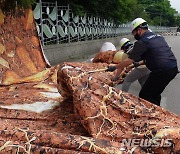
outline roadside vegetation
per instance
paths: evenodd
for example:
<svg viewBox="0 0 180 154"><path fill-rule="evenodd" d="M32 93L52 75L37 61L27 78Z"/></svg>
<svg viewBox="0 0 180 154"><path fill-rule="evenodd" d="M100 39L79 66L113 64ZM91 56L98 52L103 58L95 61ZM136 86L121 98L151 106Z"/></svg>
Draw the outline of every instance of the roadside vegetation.
<svg viewBox="0 0 180 154"><path fill-rule="evenodd" d="M176 26L180 25L180 16L177 16L177 11L171 7L169 0L116 0L58 0L58 4L65 5L69 4L72 9L74 14L82 16L86 14L86 15L91 16L99 16L99 17L107 19L116 23L117 24L126 23L132 20L137 17L141 17L145 19L149 22L149 24L157 26ZM0 0L0 7L1 7L3 11L8 11L18 7L22 7L27 8L33 5L37 2L39 2L39 0L16 0L18 1L12 0ZM44 1L52 2L56 0L41 0Z"/></svg>
<svg viewBox="0 0 180 154"><path fill-rule="evenodd" d="M169 0L61 0L60 3L69 4L73 10L73 12L79 15L87 14L90 15L97 16L111 20L118 24L123 23L125 23L133 20L134 18L139 17L145 18L151 25L162 26L176 26L180 25L180 17L176 16L178 12L174 9L171 6Z"/></svg>

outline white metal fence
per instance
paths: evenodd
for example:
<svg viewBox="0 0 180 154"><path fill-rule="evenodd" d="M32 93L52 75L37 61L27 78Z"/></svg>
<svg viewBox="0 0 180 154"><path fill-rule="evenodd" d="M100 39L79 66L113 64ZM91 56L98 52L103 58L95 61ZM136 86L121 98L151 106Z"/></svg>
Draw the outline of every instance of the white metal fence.
<svg viewBox="0 0 180 154"><path fill-rule="evenodd" d="M38 34L41 40L43 46L45 45L54 44L58 44L82 41L100 39L114 37L131 33L130 28L130 24L126 24L116 25L112 22L108 22L106 19L102 19L98 17L92 17L82 16L84 17L78 16L74 16L71 9L67 6L60 6L55 2L41 2L40 0L40 2L36 4L36 6L34 10L34 15L38 32ZM150 26L151 30L155 32L165 32L170 31L169 27L160 27Z"/></svg>

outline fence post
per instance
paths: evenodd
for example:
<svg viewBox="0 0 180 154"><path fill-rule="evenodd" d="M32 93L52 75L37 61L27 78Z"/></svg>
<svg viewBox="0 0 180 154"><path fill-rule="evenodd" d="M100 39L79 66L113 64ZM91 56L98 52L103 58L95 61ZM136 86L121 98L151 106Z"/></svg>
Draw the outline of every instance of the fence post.
<svg viewBox="0 0 180 154"><path fill-rule="evenodd" d="M87 37L88 33L87 35L87 29L88 25L87 27L88 23L88 18L85 13L85 21L86 19L85 24L85 41L88 40L88 35Z"/></svg>
<svg viewBox="0 0 180 154"><path fill-rule="evenodd" d="M78 35L80 35L79 32L79 24L80 16L78 16L78 17L77 30L77 35L78 41L76 42L79 42L79 37L82 37Z"/></svg>
<svg viewBox="0 0 180 154"><path fill-rule="evenodd" d="M56 43L59 44L59 40L58 31L58 5L56 0L55 4L56 12Z"/></svg>
<svg viewBox="0 0 180 154"><path fill-rule="evenodd" d="M42 13L42 9L43 5L41 0L40 1L40 16L41 30L41 36L42 46L44 46L44 42L43 33L43 24Z"/></svg>
<svg viewBox="0 0 180 154"><path fill-rule="evenodd" d="M70 14L69 3L68 5L68 43L70 43L70 33L69 31L70 27L69 29L70 25Z"/></svg>

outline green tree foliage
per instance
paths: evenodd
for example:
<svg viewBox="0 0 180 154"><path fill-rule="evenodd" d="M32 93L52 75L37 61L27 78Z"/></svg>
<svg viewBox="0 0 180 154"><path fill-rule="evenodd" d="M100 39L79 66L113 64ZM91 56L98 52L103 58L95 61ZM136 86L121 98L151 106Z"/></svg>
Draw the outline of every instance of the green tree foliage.
<svg viewBox="0 0 180 154"><path fill-rule="evenodd" d="M5 12L13 11L14 9L18 7L20 8L24 8L26 9L30 7L34 4L35 4L36 0L0 0L0 8Z"/></svg>
<svg viewBox="0 0 180 154"><path fill-rule="evenodd" d="M177 15L177 11L171 7L169 0L58 0L56 1L61 5L65 5L69 4L72 9L74 14L82 16L86 14L88 16L96 16L107 19L116 23L117 24L125 23L131 21L135 18L137 17L141 17L148 21L148 23L153 25L168 26L175 26L180 24L179 17L175 16L176 13ZM17 7L21 7L28 8L36 2L39 2L39 0L0 0L0 8L6 11L12 10L16 8ZM57 0L43 0L42 0L40 1L47 2L53 2Z"/></svg>
<svg viewBox="0 0 180 154"><path fill-rule="evenodd" d="M177 21L174 15L176 12L176 10L172 8L171 7L169 0L117 0L61 0L64 2L62 3L70 4L70 6L75 14L82 15L86 14L105 18L115 22L116 23L124 23L132 20L136 17L140 17L145 18L148 22L150 24L164 26L175 26Z"/></svg>
<svg viewBox="0 0 180 154"><path fill-rule="evenodd" d="M80 15L82 15L86 14L92 16L99 16L99 17L107 19L116 23L121 23L126 22L130 20L134 17L134 12L136 9L136 5L137 1L135 0L125 0L127 1L121 0L68 0L64 0L64 3L68 3L73 10L74 13Z"/></svg>
<svg viewBox="0 0 180 154"><path fill-rule="evenodd" d="M176 20L176 25L180 27L180 16L177 16L175 20Z"/></svg>
<svg viewBox="0 0 180 154"><path fill-rule="evenodd" d="M146 13L147 21L148 19L150 23L154 25L167 26L175 26L177 24L175 19L176 19L174 15L178 12L177 11L171 7L169 0L138 0L138 5L141 5L144 9L144 13Z"/></svg>

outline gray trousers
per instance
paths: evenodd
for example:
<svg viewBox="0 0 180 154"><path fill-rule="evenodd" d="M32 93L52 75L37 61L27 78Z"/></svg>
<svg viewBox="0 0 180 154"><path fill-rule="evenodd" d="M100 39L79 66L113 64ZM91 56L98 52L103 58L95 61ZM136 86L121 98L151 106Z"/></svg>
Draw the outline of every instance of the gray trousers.
<svg viewBox="0 0 180 154"><path fill-rule="evenodd" d="M147 79L149 75L150 71L147 67L143 66L145 67L139 66L141 67L135 68L126 76L122 85L122 91L128 92L131 85L131 84L137 80L138 80L139 84L140 82L141 87L143 86Z"/></svg>

